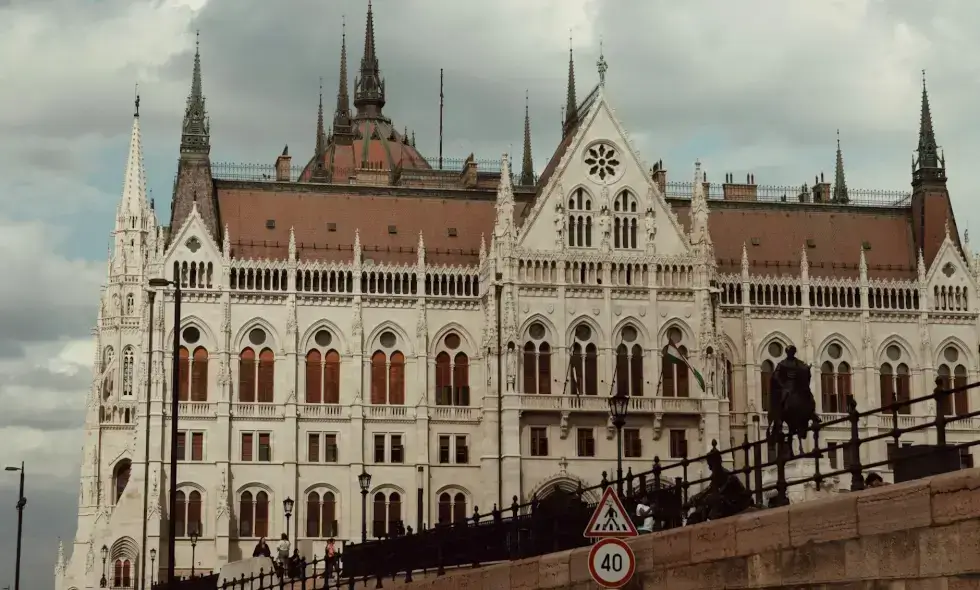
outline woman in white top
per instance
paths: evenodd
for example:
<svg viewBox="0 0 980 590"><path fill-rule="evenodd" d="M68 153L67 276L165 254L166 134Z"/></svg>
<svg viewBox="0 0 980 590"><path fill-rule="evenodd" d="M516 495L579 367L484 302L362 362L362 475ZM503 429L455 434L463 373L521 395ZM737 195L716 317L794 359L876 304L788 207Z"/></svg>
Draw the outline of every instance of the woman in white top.
<svg viewBox="0 0 980 590"><path fill-rule="evenodd" d="M290 555L290 543L287 534L283 533L280 541L277 546L277 556L281 564L286 564Z"/></svg>
<svg viewBox="0 0 980 590"><path fill-rule="evenodd" d="M637 529L640 534L649 533L653 532L654 521L652 508L645 503L646 499L637 503L636 516L643 519L642 525Z"/></svg>

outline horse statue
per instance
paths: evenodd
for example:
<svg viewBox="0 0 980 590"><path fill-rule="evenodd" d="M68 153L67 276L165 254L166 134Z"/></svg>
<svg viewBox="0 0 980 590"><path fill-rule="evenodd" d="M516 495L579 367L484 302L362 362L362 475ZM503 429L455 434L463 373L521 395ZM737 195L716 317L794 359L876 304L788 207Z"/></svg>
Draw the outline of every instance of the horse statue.
<svg viewBox="0 0 980 590"><path fill-rule="evenodd" d="M686 524L694 524L736 515L751 508L753 504L752 496L737 476L724 467L721 454L715 446L707 455L706 462L711 474L707 487L689 499L685 507L685 512L690 511L686 519Z"/></svg>
<svg viewBox="0 0 980 590"><path fill-rule="evenodd" d="M788 436L787 440L790 457L793 454L792 442L794 435L797 439L801 456L805 453L803 442L809 431L822 421L816 413L815 397L810 389L811 365L805 363L796 358L797 347L791 345L786 348L787 357L778 364L771 377L768 418L770 425L767 431L767 437L777 436L781 441L784 423L788 428Z"/></svg>

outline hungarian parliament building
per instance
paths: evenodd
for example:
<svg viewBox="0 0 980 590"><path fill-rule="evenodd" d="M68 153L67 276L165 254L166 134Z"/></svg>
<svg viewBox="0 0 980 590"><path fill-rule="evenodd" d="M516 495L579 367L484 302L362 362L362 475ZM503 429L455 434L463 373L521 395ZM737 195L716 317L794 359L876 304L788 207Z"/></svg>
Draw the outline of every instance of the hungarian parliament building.
<svg viewBox="0 0 980 590"><path fill-rule="evenodd" d="M416 150L414 134L385 116L386 92L369 8L363 55L349 90L346 37L340 45L336 106L309 115L316 144L295 163L289 149L272 149L267 167L213 163L200 50L194 57L169 225L162 225L147 195L138 104L94 334L97 345L86 412L76 536L56 557L56 590L108 587L139 587L159 579L172 559L178 575L219 570L223 564L250 556L259 538L275 540L285 531L305 556L323 555L327 541L360 542L363 500L369 538L436 525L600 482L603 472L615 478L618 439L626 471L649 471L656 456L664 465L765 436L770 375L791 344L813 369L812 389L824 421L840 417L852 397L861 411L930 393L938 378L955 385L977 380L980 265L957 228L924 85L917 152L907 193L848 189L840 145L828 146L827 171L790 188L757 184L754 175L711 182L697 162L681 163L672 180L663 161L642 161L607 92L605 59L599 58L594 84L579 92L571 52L562 138L543 169L531 161L531 118L523 112L523 154L494 160L425 158ZM173 351L179 365L176 510L169 513ZM849 426L823 428L830 466L843 469ZM630 395L629 413L619 437L611 421L608 396ZM862 464L885 460L896 446L890 437L862 447ZM974 439L980 426L975 418L949 423L950 443ZM902 427L929 421L937 408L919 403L899 416ZM956 397L944 412L961 415L980 403L974 392ZM892 428L890 412L860 422L865 436ZM178 334L174 334L176 288L150 289L151 278L177 283L181 300ZM696 371L661 353L670 342ZM175 519L176 552L167 555L169 519ZM924 430L901 439L901 445L930 442ZM357 481L362 471L372 476L364 497Z"/></svg>

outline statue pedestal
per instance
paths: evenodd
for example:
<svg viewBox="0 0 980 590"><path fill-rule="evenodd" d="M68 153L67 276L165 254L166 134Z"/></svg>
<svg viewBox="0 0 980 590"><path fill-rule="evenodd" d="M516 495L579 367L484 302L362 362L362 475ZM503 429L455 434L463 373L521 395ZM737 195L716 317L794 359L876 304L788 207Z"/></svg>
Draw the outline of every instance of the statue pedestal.
<svg viewBox="0 0 980 590"><path fill-rule="evenodd" d="M788 485L787 494L790 503L795 503L827 497L849 487L843 484L842 475L822 478L820 489L817 489L816 482L812 479L816 473L816 458L805 458L788 461L785 465L785 477ZM775 487L777 480L777 466L773 465L763 469L762 478L763 487ZM822 474L830 473L836 470L831 467L829 459L820 459L819 469ZM764 492L764 501L768 503L769 498L776 494L775 488ZM800 483L793 484L793 481L810 480Z"/></svg>

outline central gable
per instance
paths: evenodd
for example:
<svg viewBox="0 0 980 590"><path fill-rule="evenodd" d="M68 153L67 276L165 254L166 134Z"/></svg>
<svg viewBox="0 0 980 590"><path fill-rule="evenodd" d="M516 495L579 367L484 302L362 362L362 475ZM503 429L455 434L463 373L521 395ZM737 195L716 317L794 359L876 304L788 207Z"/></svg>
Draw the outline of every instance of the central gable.
<svg viewBox="0 0 980 590"><path fill-rule="evenodd" d="M589 108L556 169L539 195L521 230L517 245L521 249L543 251L619 252L627 254L685 255L689 253L689 241L658 187L646 172L646 167L632 148L628 136L609 105L601 86L597 90L598 95Z"/></svg>

